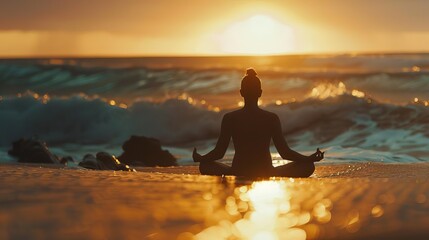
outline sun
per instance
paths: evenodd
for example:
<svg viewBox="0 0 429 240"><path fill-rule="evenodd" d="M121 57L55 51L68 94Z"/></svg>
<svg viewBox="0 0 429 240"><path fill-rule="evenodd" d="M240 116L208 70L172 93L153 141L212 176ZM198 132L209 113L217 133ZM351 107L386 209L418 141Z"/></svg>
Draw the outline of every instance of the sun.
<svg viewBox="0 0 429 240"><path fill-rule="evenodd" d="M276 54L289 53L295 51L295 37L293 28L267 15L255 15L242 21L237 22L231 25L223 32L218 35L218 39L219 47L222 52L238 54L261 55Z"/></svg>

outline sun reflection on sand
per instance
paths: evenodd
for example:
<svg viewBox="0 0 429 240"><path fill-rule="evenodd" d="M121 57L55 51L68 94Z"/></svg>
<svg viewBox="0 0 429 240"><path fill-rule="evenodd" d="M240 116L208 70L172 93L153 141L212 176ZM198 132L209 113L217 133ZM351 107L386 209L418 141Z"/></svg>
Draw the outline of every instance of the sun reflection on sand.
<svg viewBox="0 0 429 240"><path fill-rule="evenodd" d="M311 217L309 212L303 212L296 206L292 206L290 201L291 197L286 181L280 181L268 180L266 181L255 182L249 186L242 186L234 188L234 196L227 197L225 203L225 210L229 215L238 217L238 220L233 223L225 220L221 221L218 225L207 228L195 236L196 239L227 239L231 238L246 239L306 239L307 235L305 231L298 226L306 224L310 221Z"/></svg>
<svg viewBox="0 0 429 240"><path fill-rule="evenodd" d="M255 181L243 178L228 176L224 178L192 174L183 174L183 168L140 168L138 172L84 171L79 169L0 164L3 203L0 207L0 239L61 239L65 236L72 236L76 239L176 239L180 240L199 239L401 239L426 239L428 234L429 216L429 181L426 176L429 167L425 164L407 167L415 173L419 169L418 177L407 178L398 176L405 165L372 164L361 171L337 177L327 177L302 179L296 178L273 178ZM366 177L353 177L368 171L379 172L393 170L391 178L376 177L371 179ZM327 176L332 172L344 171L349 166L320 166L320 171L329 171L321 174Z"/></svg>

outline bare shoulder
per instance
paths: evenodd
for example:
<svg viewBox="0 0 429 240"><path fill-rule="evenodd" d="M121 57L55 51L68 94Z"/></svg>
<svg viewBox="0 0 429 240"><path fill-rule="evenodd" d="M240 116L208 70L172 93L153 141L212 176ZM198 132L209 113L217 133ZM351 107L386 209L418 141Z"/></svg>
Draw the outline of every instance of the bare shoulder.
<svg viewBox="0 0 429 240"><path fill-rule="evenodd" d="M223 121L229 121L239 116L240 115L239 111L241 110L234 110L236 111L232 111L224 114L223 119Z"/></svg>
<svg viewBox="0 0 429 240"><path fill-rule="evenodd" d="M278 121L279 119L279 118L276 113L271 112L261 109L261 112L264 116L265 117L271 121Z"/></svg>

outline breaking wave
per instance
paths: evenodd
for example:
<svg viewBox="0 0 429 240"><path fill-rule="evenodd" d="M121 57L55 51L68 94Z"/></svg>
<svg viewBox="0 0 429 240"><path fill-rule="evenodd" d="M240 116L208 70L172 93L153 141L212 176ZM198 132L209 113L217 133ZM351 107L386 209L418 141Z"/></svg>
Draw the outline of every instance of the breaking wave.
<svg viewBox="0 0 429 240"><path fill-rule="evenodd" d="M292 56L252 57L95 59L10 59L0 60L0 149L10 147L11 142L22 137L39 137L61 153L70 145L74 146L70 152L91 149L95 151L120 151L120 145L131 135L143 135L157 138L180 154L191 156L187 149L193 146L208 149L212 147L219 131L221 119L225 112L243 105L238 92L243 70L249 66L255 67L262 79L264 92L261 105L266 109L279 115L285 136L292 147L300 151L313 151L317 146L329 150L328 161L389 161L396 162L429 161L428 145L429 141L429 54L396 54L390 55L370 55Z"/></svg>
<svg viewBox="0 0 429 240"><path fill-rule="evenodd" d="M209 142L217 138L221 121L224 111L215 111L193 104L186 100L170 99L160 103L142 101L136 102L127 108L122 108L97 98L87 98L80 96L66 98L36 99L33 94L7 98L0 101L0 129L1 134L0 145L5 147L18 138L36 136L55 146L66 144L96 145L103 144L112 146L121 144L131 135L143 135L158 138L164 144L177 147L188 146L200 142ZM369 98L357 97L346 92L339 95L322 99L311 97L304 101L278 105L268 105L264 108L279 115L283 126L283 131L291 146L297 146L301 149L311 149L318 146L327 149L355 149L364 149L392 154L393 160L398 153L401 159L413 159L417 161L429 160L427 145L429 141L429 108L419 103L402 106L380 103Z"/></svg>
<svg viewBox="0 0 429 240"><path fill-rule="evenodd" d="M348 88L361 91L381 101L403 104L408 102L415 97L426 98L429 87L429 55L417 54L415 55L404 55L332 56L328 57L318 56L290 56L247 58L224 57L214 58L146 58L124 59L38 59L0 60L0 95L13 96L28 90L52 96L70 96L82 93L91 96L95 95L128 104L141 100L150 101L163 101L180 96L184 93L197 98L205 97L213 106L223 108L232 108L239 99L237 92L244 69L254 65L262 79L264 88L264 98L266 102L284 101L294 99L301 101L305 100L302 96L316 86L325 83L337 84L342 81Z"/></svg>

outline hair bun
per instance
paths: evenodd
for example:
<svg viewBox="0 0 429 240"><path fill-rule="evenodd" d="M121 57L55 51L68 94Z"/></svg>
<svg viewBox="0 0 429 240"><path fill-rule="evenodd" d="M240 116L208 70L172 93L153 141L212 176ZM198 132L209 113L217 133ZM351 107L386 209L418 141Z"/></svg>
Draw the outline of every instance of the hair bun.
<svg viewBox="0 0 429 240"><path fill-rule="evenodd" d="M252 68L248 68L246 71L246 75L251 76L256 76L257 75L256 71Z"/></svg>

